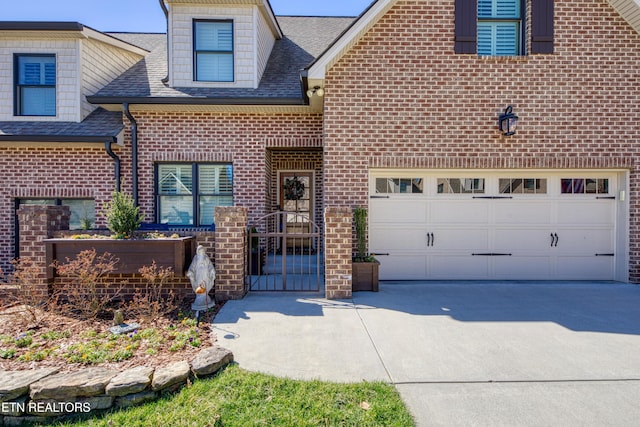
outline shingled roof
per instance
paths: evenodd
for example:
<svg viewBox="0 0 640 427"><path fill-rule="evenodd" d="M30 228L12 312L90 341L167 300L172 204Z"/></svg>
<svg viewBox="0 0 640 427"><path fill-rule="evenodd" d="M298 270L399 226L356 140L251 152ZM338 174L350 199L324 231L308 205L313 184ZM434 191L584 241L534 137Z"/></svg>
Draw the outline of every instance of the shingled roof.
<svg viewBox="0 0 640 427"><path fill-rule="evenodd" d="M0 141L23 142L97 142L101 143L114 140L123 131L122 113L106 111L102 108L98 108L83 121L79 123L73 122L54 122L14 121L0 122Z"/></svg>
<svg viewBox="0 0 640 427"><path fill-rule="evenodd" d="M300 71L307 66L321 53L353 22L354 18L346 17L293 17L286 16L277 18L284 34L283 38L276 41L258 88L190 88L170 87L161 81L167 74L167 49L166 34L109 33L113 36L151 51L146 57L118 78L92 96L88 97L89 101L96 104L104 104L128 102L133 103L164 104L189 104L193 103L210 104L276 104L299 105L304 102L300 84Z"/></svg>

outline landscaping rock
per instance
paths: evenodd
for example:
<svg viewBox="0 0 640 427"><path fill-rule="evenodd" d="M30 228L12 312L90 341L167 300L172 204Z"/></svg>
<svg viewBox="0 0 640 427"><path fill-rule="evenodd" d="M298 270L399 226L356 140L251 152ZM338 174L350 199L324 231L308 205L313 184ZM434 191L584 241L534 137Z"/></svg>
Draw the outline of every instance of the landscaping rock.
<svg viewBox="0 0 640 427"><path fill-rule="evenodd" d="M149 384L151 384L151 378L154 372L154 369L150 367L141 366L139 367L131 368L119 374L110 381L105 390L107 395L115 397L138 393L146 389Z"/></svg>
<svg viewBox="0 0 640 427"><path fill-rule="evenodd" d="M135 331L136 330L140 328L140 325L137 323L126 324L122 324L116 325L110 328L110 332L115 335L119 335L124 334Z"/></svg>
<svg viewBox="0 0 640 427"><path fill-rule="evenodd" d="M144 391L139 393L131 394L125 396L117 397L114 404L116 407L123 408L137 405L155 400L157 397L157 393L150 391Z"/></svg>
<svg viewBox="0 0 640 427"><path fill-rule="evenodd" d="M108 408L112 407L114 401L114 397L110 396L102 395L103 396L98 396L86 398L81 398L76 400L76 403L80 403L84 405L84 404L88 403L91 411L96 410L108 409Z"/></svg>
<svg viewBox="0 0 640 427"><path fill-rule="evenodd" d="M152 383L152 390L157 391L162 390L174 385L186 382L190 372L189 364L185 361L174 363L165 367L156 369Z"/></svg>
<svg viewBox="0 0 640 427"><path fill-rule="evenodd" d="M29 385L58 372L59 368L46 368L34 370L20 371L0 372L1 383L0 386L0 402L9 401L26 394L29 392Z"/></svg>
<svg viewBox="0 0 640 427"><path fill-rule="evenodd" d="M30 395L32 400L36 400L55 399L60 400L69 399L77 397L92 397L104 394L106 386L118 373L104 368L89 368L77 372L58 374L48 377L31 384L30 389Z"/></svg>
<svg viewBox="0 0 640 427"><path fill-rule="evenodd" d="M224 367L233 362L233 353L227 349L219 347L209 347L199 352L191 363L193 373L197 376L203 376L213 374L223 367Z"/></svg>
<svg viewBox="0 0 640 427"><path fill-rule="evenodd" d="M5 416L3 422L4 427L18 427L28 425L41 424L45 424L50 422L50 418L44 417L31 416L13 417Z"/></svg>

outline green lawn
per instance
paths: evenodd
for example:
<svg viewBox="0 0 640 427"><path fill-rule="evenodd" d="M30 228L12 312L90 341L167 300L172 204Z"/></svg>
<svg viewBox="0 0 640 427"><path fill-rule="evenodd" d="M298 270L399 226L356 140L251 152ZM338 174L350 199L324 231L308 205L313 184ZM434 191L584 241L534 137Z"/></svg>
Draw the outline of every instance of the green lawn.
<svg viewBox="0 0 640 427"><path fill-rule="evenodd" d="M148 404L123 410L104 413L98 417L82 421L62 424L66 426L103 426L107 427L122 426L160 426L164 427L185 426L211 427L220 426L359 426L413 426L413 420L393 386L382 382L349 384L338 384L315 381L296 381L245 371L234 364L215 377L196 381L190 387L186 387L177 393Z"/></svg>

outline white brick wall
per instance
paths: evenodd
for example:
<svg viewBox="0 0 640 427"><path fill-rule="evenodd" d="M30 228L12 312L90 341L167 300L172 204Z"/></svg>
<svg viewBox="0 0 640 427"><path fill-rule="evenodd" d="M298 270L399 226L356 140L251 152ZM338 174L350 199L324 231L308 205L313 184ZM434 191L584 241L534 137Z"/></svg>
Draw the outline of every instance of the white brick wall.
<svg viewBox="0 0 640 427"><path fill-rule="evenodd" d="M220 87L253 88L261 75L260 67L256 70L257 44L255 38L257 33L256 29L259 24L255 22L254 13L255 6L219 7L209 5L205 6L187 5L173 5L170 11L170 17L171 29L170 40L172 47L172 61L171 84L175 87ZM233 20L234 34L234 82L193 82L193 19L226 20ZM260 57L263 57L269 43L260 42ZM267 30L260 30L261 38L266 36L272 39L271 46L274 38ZM261 58L262 62L267 61Z"/></svg>

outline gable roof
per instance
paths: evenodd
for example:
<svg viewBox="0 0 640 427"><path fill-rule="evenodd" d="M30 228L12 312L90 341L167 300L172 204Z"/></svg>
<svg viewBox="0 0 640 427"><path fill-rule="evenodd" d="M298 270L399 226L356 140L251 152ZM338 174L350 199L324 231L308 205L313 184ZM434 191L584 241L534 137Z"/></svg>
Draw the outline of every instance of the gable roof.
<svg viewBox="0 0 640 427"><path fill-rule="evenodd" d="M357 43L366 32L370 29L396 4L397 0L374 0L364 12L354 21L352 25L343 32L306 70L306 76L310 79L324 79L326 70L330 69L349 49ZM625 19L636 32L640 33L640 0L607 0L610 5Z"/></svg>
<svg viewBox="0 0 640 427"><path fill-rule="evenodd" d="M607 0L622 17L633 27L636 32L640 33L640 0Z"/></svg>
<svg viewBox="0 0 640 427"><path fill-rule="evenodd" d="M277 18L284 36L280 39L276 40L258 88L193 88L169 87L161 81L167 76L167 43L166 34L110 33L113 37L149 49L151 53L119 77L92 96L88 97L89 102L96 104L119 104L125 102L133 104L167 104L179 105L183 104L210 105L304 105L303 93L301 89L300 72L306 67L346 28L353 22L354 18L346 17L294 17L286 16Z"/></svg>
<svg viewBox="0 0 640 427"><path fill-rule="evenodd" d="M77 22L12 21L0 21L0 37L4 36L42 39L57 38L83 38L96 40L131 52L143 56L149 52L134 44L129 43L101 32Z"/></svg>

